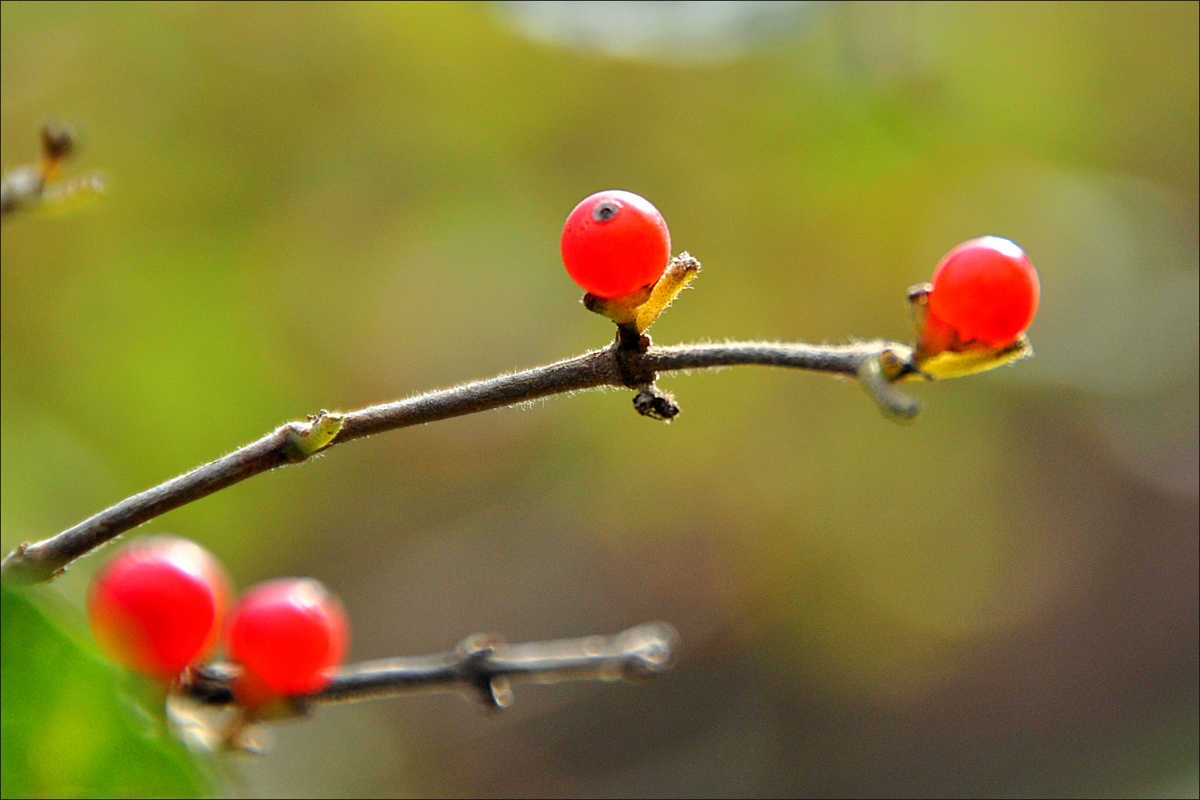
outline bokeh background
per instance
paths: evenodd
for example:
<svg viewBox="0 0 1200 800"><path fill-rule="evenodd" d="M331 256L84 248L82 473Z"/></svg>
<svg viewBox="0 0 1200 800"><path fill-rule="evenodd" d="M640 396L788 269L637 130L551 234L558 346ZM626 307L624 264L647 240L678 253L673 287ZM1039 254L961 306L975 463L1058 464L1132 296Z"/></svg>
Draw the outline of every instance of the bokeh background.
<svg viewBox="0 0 1200 800"><path fill-rule="evenodd" d="M614 632L647 620L670 620L684 637L676 670L654 684L524 687L509 713L489 717L451 695L325 708L307 723L280 727L269 757L220 759L218 792L240 795L1198 795L1198 4L510 3L474 5L2 4L2 161L7 169L32 160L43 121L71 123L83 142L70 172L103 171L110 191L79 213L5 221L2 266L3 548L51 534L116 501L320 408L350 409L575 354L610 341L611 324L585 312L558 259L559 226L578 199L605 187L638 191L664 212L675 246L701 259L705 272L652 331L658 343L745 338L839 342L854 337L908 338L903 293L960 240L991 233L1020 242L1041 272L1044 300L1031 332L1038 358L981 376L914 388L926 409L914 427L891 425L852 381L751 367L664 379L685 410L669 427L635 415L627 392L586 393L385 435L256 479L158 519L144 529L188 535L219 554L241 586L280 575L314 575L343 596L354 625L353 660L445 650L469 632L496 631L513 641ZM78 605L97 557L57 581L55 591Z"/></svg>

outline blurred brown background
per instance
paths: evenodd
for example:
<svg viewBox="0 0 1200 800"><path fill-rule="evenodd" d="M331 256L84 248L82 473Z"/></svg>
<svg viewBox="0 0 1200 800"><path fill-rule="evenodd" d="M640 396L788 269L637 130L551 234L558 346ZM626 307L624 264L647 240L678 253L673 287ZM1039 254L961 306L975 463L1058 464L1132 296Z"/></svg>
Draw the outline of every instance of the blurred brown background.
<svg viewBox="0 0 1200 800"><path fill-rule="evenodd" d="M345 598L354 626L353 659L444 650L472 631L497 631L513 641L616 631L653 618L674 622L685 641L676 671L649 686L593 684L519 689L515 708L494 718L446 695L327 709L305 724L281 728L269 758L228 760L233 793L251 795L1198 795L1198 4L505 3L485 5L89 5L3 3L1 156L6 169L31 160L43 120L70 122L83 140L71 170L103 169L111 190L82 213L4 223L2 292L3 547L56 532L104 506L320 408L349 409L575 354L610 340L610 323L584 311L557 255L561 222L578 199L605 187L648 196L706 271L652 332L659 343L732 337L841 342L852 336L907 338L903 293L958 241L988 233L1021 243L1042 274L1043 306L1030 332L1038 358L987 375L917 388L926 410L914 427L890 425L851 381L751 368L666 379L685 411L670 427L634 415L628 392L588 393L386 435L238 486L147 525L198 539L224 559L241 585L289 573L318 577ZM77 601L99 559L88 559L57 585Z"/></svg>

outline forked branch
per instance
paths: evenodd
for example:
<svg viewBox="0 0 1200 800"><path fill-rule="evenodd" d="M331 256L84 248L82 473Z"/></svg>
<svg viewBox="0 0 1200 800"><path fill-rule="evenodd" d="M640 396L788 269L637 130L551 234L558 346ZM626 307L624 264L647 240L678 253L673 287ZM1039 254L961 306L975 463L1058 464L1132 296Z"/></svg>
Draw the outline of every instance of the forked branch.
<svg viewBox="0 0 1200 800"><path fill-rule="evenodd" d="M304 460L340 444L387 431L524 403L554 395L604 387L622 387L636 390L635 408L645 415L668 420L678 412L677 405L653 386L662 373L752 364L792 368L856 377L864 374L863 364L883 363L891 381L910 366L913 351L904 344L879 340L839 346L756 342L730 342L652 347L648 335L634 341L618 339L612 346L552 364L341 414L322 412L302 422L290 422L254 442L180 476L128 498L47 539L21 545L5 557L0 568L2 579L13 584L27 584L50 580L78 558L118 536L166 512L195 501L258 474ZM898 398L908 404L890 410L894 414L911 416L916 407L897 392L881 393L873 383L864 383L885 409Z"/></svg>

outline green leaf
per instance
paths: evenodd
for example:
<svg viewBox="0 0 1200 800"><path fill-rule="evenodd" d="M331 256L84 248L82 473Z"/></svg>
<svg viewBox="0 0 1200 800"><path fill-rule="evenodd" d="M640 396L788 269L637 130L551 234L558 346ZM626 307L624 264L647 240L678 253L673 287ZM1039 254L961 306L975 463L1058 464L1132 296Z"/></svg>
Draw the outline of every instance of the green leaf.
<svg viewBox="0 0 1200 800"><path fill-rule="evenodd" d="M0 701L0 794L4 797L88 796L99 797L197 797L212 793L210 781L188 751L167 731L160 705L148 714L131 694L127 677L71 635L27 593L6 588L2 592L2 697Z"/></svg>

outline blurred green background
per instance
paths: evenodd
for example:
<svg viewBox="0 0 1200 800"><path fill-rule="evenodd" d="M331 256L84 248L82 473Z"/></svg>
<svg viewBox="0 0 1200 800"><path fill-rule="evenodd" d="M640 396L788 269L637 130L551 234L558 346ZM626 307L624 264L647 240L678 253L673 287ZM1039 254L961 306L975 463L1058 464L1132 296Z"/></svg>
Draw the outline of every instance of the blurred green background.
<svg viewBox="0 0 1200 800"><path fill-rule="evenodd" d="M68 171L102 170L110 191L79 214L6 220L2 246L2 548L49 535L118 500L321 408L349 409L572 355L610 341L611 324L584 311L557 255L560 226L575 202L601 188L627 188L651 199L705 272L652 331L658 343L751 338L839 342L854 336L908 338L903 295L958 241L989 233L1017 240L1040 270L1044 299L1030 333L1038 358L990 374L915 388L926 408L914 427L890 425L852 381L751 367L663 380L685 410L670 427L636 416L627 392L589 393L388 434L247 482L146 525L196 539L223 559L240 585L288 574L317 576L344 598L354 625L353 660L445 650L469 632L496 631L512 641L612 632L655 618L674 622L685 642L675 672L648 686L590 684L518 690L515 708L493 718L448 695L324 709L305 724L279 727L270 757L221 759L219 791L243 795L1198 795L1198 776L1198 93L1197 4L506 3L477 5L37 4L2 4L0 125L5 169L32 161L43 121L71 123L83 142ZM51 590L78 605L100 557L82 561Z"/></svg>

